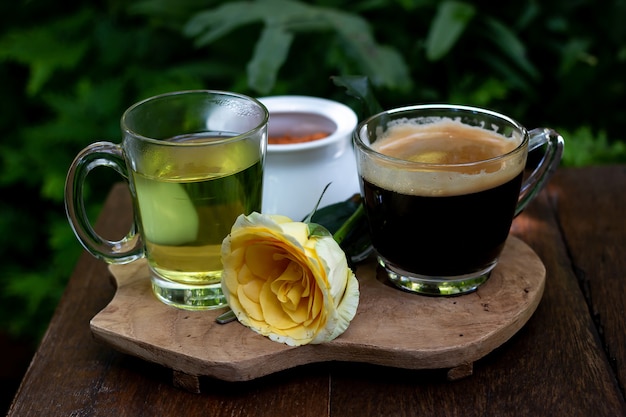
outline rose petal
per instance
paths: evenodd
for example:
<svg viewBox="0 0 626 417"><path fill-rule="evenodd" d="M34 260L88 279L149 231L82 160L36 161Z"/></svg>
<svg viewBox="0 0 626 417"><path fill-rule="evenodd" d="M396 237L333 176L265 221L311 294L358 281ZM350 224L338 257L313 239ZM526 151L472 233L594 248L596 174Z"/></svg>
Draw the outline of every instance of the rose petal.
<svg viewBox="0 0 626 417"><path fill-rule="evenodd" d="M224 270L222 277L222 286L227 300L241 323L272 340L294 346L310 343L321 343L332 340L344 332L355 315L359 298L358 281L348 266L345 255L337 243L330 236L315 234L309 237L309 226L302 222L295 222L284 216L271 216L254 213L248 216L240 216L222 246Z"/></svg>
<svg viewBox="0 0 626 417"><path fill-rule="evenodd" d="M285 309L294 310L297 308L304 293L308 293L308 289L303 286L302 283L304 279L302 269L297 264L290 262L284 272L270 284L271 290Z"/></svg>

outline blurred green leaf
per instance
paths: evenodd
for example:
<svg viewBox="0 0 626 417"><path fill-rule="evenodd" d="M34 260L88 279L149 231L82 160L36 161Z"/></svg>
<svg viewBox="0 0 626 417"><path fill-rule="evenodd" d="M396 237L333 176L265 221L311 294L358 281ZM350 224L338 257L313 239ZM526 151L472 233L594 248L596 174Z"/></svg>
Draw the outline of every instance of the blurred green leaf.
<svg viewBox="0 0 626 417"><path fill-rule="evenodd" d="M406 90L412 86L412 81L409 74L409 70L402 55L392 47L378 44L372 35L371 28L367 21L357 16L337 11L328 11L325 16L340 36L347 55L355 59L359 66L361 73L367 76L376 87L384 87L394 90Z"/></svg>
<svg viewBox="0 0 626 417"><path fill-rule="evenodd" d="M248 71L250 87L265 95L274 87L278 72L286 60L293 40L291 36L296 33L315 32L334 32L338 37L346 56L354 60L362 73L368 76L375 85L396 89L407 89L412 83L402 55L392 48L378 44L372 36L370 27L367 21L356 15L328 8L308 5L302 2L287 0L261 0L253 2L235 2L224 4L214 9L202 11L193 16L185 26L185 34L195 38L196 46L206 46L238 28L255 22L264 24L264 28L257 42L253 59L248 65ZM275 58L275 62L270 61Z"/></svg>
<svg viewBox="0 0 626 417"><path fill-rule="evenodd" d="M214 9L201 11L193 16L184 26L184 34L190 37L196 37L195 42L196 46L204 46L215 41L225 35L241 26L255 22L264 20L268 9L263 9L258 2L231 2L219 6ZM246 11L242 14L242 9Z"/></svg>
<svg viewBox="0 0 626 417"><path fill-rule="evenodd" d="M30 68L30 77L26 91L31 95L36 94L53 75L58 70L73 68L86 53L90 43L83 39L71 39L71 35L77 32L93 17L87 9L79 13L60 20L48 26L30 28L10 31L0 39L0 61L7 60L13 60L26 65Z"/></svg>
<svg viewBox="0 0 626 417"><path fill-rule="evenodd" d="M450 101L453 103L460 103L467 102L479 107L489 107L494 100L501 100L506 99L509 88L509 84L501 78L497 77L493 77L483 80L468 74L460 80L450 94Z"/></svg>
<svg viewBox="0 0 626 417"><path fill-rule="evenodd" d="M493 73L504 79L508 88L515 88L521 90L531 90L532 86L529 82L512 62L502 55L486 49L481 51L477 54L483 59L487 66L491 68Z"/></svg>
<svg viewBox="0 0 626 417"><path fill-rule="evenodd" d="M333 76L332 79L335 84L346 89L347 94L359 99L365 108L365 113L361 119L378 113L384 110L376 98L368 78L363 76Z"/></svg>
<svg viewBox="0 0 626 417"><path fill-rule="evenodd" d="M603 164L626 163L626 141L609 140L605 132L594 133L589 127L584 126L569 133L562 129L561 132L565 140L565 146L562 161L562 165L571 167Z"/></svg>
<svg viewBox="0 0 626 417"><path fill-rule="evenodd" d="M539 75L537 70L527 58L526 49L524 45L510 29L499 21L492 18L488 18L484 20L489 30L487 37L499 47L502 54L506 56L529 76L534 79L538 79Z"/></svg>
<svg viewBox="0 0 626 417"><path fill-rule="evenodd" d="M219 4L221 0L141 0L132 2L128 6L128 13L131 15L141 15L150 16L151 19L158 19L159 23L172 28L180 28L189 17L191 13L211 5L210 3Z"/></svg>
<svg viewBox="0 0 626 417"><path fill-rule="evenodd" d="M475 7L468 3L453 1L445 1L440 3L426 39L426 55L429 61L437 61L446 55L452 48L476 13Z"/></svg>
<svg viewBox="0 0 626 417"><path fill-rule="evenodd" d="M573 38L568 41L564 46L562 50L562 56L559 68L559 74L564 75L568 73L581 63L585 63L587 65L597 65L597 58L593 57L589 51L592 45L591 40L587 39Z"/></svg>
<svg viewBox="0 0 626 417"><path fill-rule="evenodd" d="M279 69L283 65L287 58L289 50L293 40L293 34L285 31L278 27L265 27L262 32L260 38L256 44L254 55L248 65L248 78L250 86L264 95L269 94L275 83Z"/></svg>

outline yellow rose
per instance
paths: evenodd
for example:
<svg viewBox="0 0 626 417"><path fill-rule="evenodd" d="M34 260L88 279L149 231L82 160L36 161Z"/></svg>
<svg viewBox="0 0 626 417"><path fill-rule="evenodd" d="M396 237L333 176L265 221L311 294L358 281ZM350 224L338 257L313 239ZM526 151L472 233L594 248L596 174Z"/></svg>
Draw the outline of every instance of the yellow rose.
<svg viewBox="0 0 626 417"><path fill-rule="evenodd" d="M259 214L255 212L248 216L240 215L222 245L222 260L224 267L221 286L230 306L240 323L273 340L293 346L331 341L344 332L356 313L359 297L358 281L347 263L345 254L329 233L321 237L317 232L311 234L309 223L295 222L284 216Z"/></svg>

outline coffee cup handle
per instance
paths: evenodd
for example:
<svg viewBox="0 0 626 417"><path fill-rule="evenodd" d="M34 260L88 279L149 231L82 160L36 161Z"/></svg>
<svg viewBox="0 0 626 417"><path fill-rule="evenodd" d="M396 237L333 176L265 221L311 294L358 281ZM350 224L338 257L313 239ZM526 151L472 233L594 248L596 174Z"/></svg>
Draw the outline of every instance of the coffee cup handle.
<svg viewBox="0 0 626 417"><path fill-rule="evenodd" d="M105 167L112 168L128 181L128 173L121 146L108 142L96 142L86 147L76 156L69 169L65 185L65 207L68 220L78 240L87 251L95 257L111 264L119 264L128 263L143 257L143 248L136 230L134 221L128 234L119 240L113 241L104 238L93 229L86 212L84 201L84 187L87 175L94 169L98 167Z"/></svg>
<svg viewBox="0 0 626 417"><path fill-rule="evenodd" d="M537 165L530 174L523 182L515 212L515 216L519 215L543 188L549 179L554 173L559 165L562 157L564 146L564 141L561 135L552 129L548 128L537 128L529 131L529 154L536 150L539 152L539 148L544 147L542 156Z"/></svg>

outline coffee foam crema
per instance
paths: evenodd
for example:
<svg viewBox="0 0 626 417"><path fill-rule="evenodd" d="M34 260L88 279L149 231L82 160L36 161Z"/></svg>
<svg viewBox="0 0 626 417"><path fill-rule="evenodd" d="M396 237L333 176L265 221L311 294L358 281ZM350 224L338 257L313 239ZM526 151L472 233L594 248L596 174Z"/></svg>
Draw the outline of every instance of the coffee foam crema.
<svg viewBox="0 0 626 417"><path fill-rule="evenodd" d="M515 178L524 167L526 160L526 152L519 152L513 156L495 161L490 160L497 156L509 153L521 144L522 136L518 133L509 138L500 134L495 130L463 124L459 121L446 118L424 124L407 119L395 122L370 146L377 152L417 164L395 164L386 160L360 155L361 174L366 180L383 188L404 194L426 196L446 196L467 194L493 188Z"/></svg>

